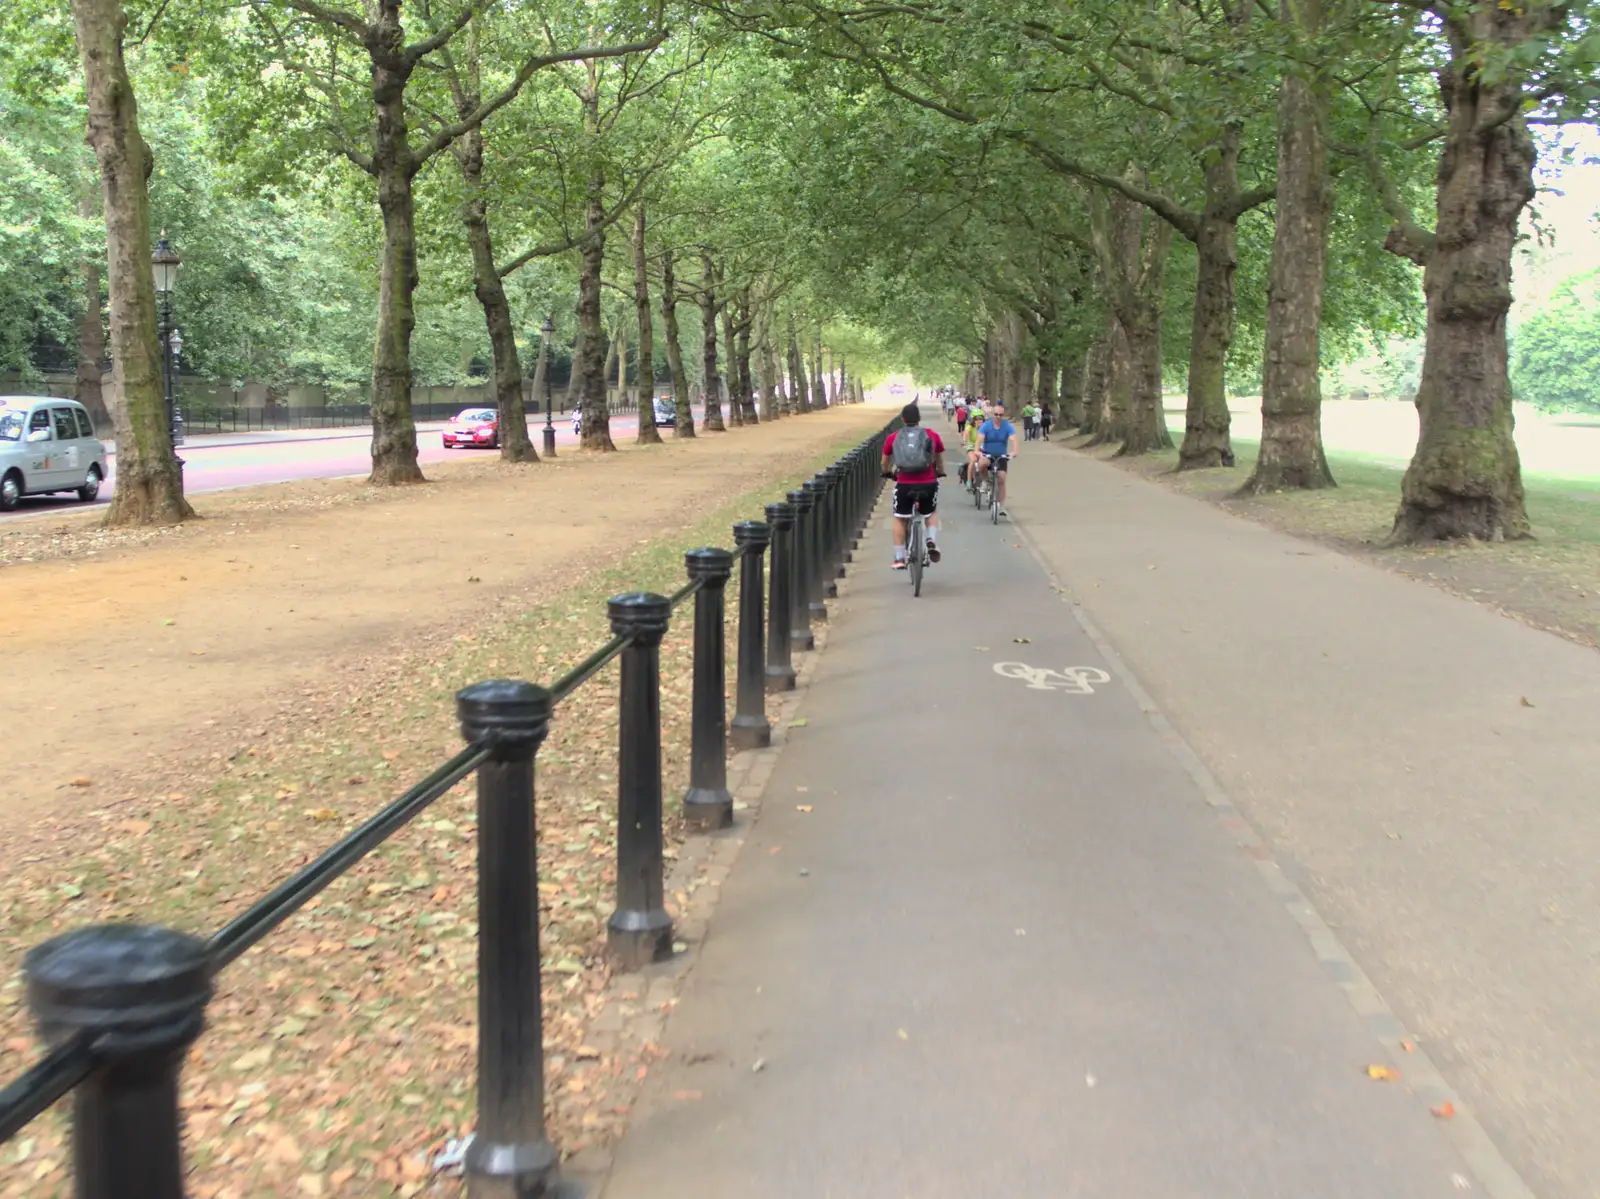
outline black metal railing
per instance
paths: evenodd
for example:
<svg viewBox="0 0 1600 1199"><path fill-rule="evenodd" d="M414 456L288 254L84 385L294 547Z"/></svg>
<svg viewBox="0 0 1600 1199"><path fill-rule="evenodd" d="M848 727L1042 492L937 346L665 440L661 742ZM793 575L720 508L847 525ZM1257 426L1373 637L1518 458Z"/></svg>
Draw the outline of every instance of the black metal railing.
<svg viewBox="0 0 1600 1199"><path fill-rule="evenodd" d="M201 397L181 397L187 432L194 434L240 433L264 431L357 428L371 425L371 409L367 404L291 405L251 406L220 404ZM413 401L412 415L415 422L449 421L463 410L496 406L492 392L485 398L462 397L449 401ZM638 414L641 400L626 396L608 400L608 413L612 416L628 416ZM542 397L525 399L526 417L531 428L543 422ZM554 411L565 419L570 411L566 394L557 395Z"/></svg>
<svg viewBox="0 0 1600 1199"><path fill-rule="evenodd" d="M356 428L370 426L372 419L371 408L365 404L294 405L248 406L219 404L199 398L183 398L183 408L187 433L238 433L266 431ZM487 403L466 400L413 402L412 415L416 422L448 421L465 408L493 407L492 395Z"/></svg>
<svg viewBox="0 0 1600 1199"><path fill-rule="evenodd" d="M615 596L607 603L613 637L550 687L499 679L469 686L457 694L457 715L467 747L206 940L161 926L98 924L69 932L31 949L24 960L27 1001L48 1053L0 1093L0 1141L9 1140L54 1103L71 1093L74 1184L77 1199L181 1199L184 1193L178 1077L187 1050L201 1034L217 974L467 776L476 773L478 825L478 1114L464 1166L472 1199L543 1195L555 1179L560 1155L546 1133L535 788L537 755L557 704L620 656L616 906L607 923L607 953L629 971L671 956L674 924L665 906L659 648L677 605L695 598L690 773L682 810L691 828L716 831L734 821L725 768L729 727L736 749L770 744L765 693L795 686L794 651L813 647L810 620L824 618L828 585L849 559L878 494L882 443L898 419L766 511L767 522L741 522L732 528L736 551L705 547L686 553L687 584L670 597L641 591ZM736 561L741 569L735 715L729 725L725 709L725 589ZM763 595L763 553L774 550Z"/></svg>

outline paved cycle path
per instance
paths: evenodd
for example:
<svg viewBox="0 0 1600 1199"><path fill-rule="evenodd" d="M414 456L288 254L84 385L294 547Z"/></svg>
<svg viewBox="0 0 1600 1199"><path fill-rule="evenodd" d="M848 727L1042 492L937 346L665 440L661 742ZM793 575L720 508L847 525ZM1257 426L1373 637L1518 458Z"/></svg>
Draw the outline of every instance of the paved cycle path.
<svg viewBox="0 0 1600 1199"><path fill-rule="evenodd" d="M664 1038L671 1057L654 1069L602 1193L605 1199L849 1199L1095 1196L1110 1199L1408 1199L1479 1191L1471 1169L1407 1084L1368 1078L1385 1053L1296 926L1114 670L1086 636L1015 528L990 526L947 485L945 561L929 571L921 600L890 570L885 504L833 609L830 642L763 801L763 812L728 881ZM1084 673L1052 676L1026 677L1025 667Z"/></svg>

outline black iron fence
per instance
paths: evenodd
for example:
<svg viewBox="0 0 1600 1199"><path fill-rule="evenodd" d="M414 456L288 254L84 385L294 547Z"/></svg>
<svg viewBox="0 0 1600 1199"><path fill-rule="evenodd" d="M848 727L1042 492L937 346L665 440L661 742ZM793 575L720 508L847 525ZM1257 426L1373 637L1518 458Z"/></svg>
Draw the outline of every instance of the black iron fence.
<svg viewBox="0 0 1600 1199"><path fill-rule="evenodd" d="M606 950L622 968L634 970L672 954L673 922L665 907L659 648L676 607L693 596L694 619L690 781L681 808L691 828L712 832L734 822L726 775L726 751L770 744L765 694L795 687L794 651L814 647L812 623L823 618L878 493L881 445L898 420L765 509L766 520L739 522L732 530L736 551L708 547L687 552L687 583L671 597L635 591L607 602L613 638L550 687L496 679L464 688L456 698L464 749L206 940L156 925L106 924L70 931L30 950L23 961L27 1001L48 1053L0 1093L0 1141L9 1140L58 1100L71 1094L75 1194L81 1199L180 1199L184 1195L179 1077L186 1052L202 1033L216 975L459 782L476 772L478 880L478 1122L463 1163L472 1199L542 1195L554 1181L561 1156L546 1133L535 785L537 756L556 706L615 657L620 659L616 905L607 923ZM739 582L735 715L728 722L725 709L725 588L737 561Z"/></svg>
<svg viewBox="0 0 1600 1199"><path fill-rule="evenodd" d="M329 428L365 427L372 425L371 407L360 404L309 406L274 405L269 407L221 405L186 400L183 405L186 433L222 433ZM412 405L413 419L418 422L449 420L465 408L474 406L457 402L419 402Z"/></svg>
<svg viewBox="0 0 1600 1199"><path fill-rule="evenodd" d="M273 405L261 406L223 405L200 399L185 398L182 403L186 433L192 434L363 427L371 425L371 408L363 404L312 406ZM492 394L487 401L475 402L458 398L451 401L413 401L412 418L417 422L447 421L463 410L495 406ZM608 399L608 413L613 416L636 414L640 407L638 398L625 396ZM532 428L544 419L542 397L536 402L531 398L525 400L526 418ZM568 411L564 394L554 396L553 413L565 420Z"/></svg>

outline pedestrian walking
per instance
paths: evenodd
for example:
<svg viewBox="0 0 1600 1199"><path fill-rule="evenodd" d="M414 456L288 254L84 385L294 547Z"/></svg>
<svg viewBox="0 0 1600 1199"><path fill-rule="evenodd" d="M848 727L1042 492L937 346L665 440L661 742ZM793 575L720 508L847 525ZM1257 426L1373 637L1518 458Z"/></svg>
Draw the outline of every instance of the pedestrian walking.
<svg viewBox="0 0 1600 1199"><path fill-rule="evenodd" d="M1051 426L1054 419L1051 405L1047 403L1040 406L1039 417L1040 428L1043 440L1049 440Z"/></svg>

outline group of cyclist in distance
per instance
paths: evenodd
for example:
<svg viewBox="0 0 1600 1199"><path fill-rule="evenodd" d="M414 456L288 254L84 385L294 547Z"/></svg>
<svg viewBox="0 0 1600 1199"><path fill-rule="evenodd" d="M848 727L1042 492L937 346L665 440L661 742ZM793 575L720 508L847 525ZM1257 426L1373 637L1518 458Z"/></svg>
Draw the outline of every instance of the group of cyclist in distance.
<svg viewBox="0 0 1600 1199"><path fill-rule="evenodd" d="M894 479L893 522L893 570L907 569L907 525L915 512L925 517L927 557L936 564L941 558L938 542L939 520L937 513L939 479L946 476L944 442L938 433L921 426L920 395L901 411L903 427L890 435L884 445L881 467L883 475ZM970 489L992 472L1001 515L1005 515L1008 465L1017 453L1017 429L1007 418L1004 405L969 396L958 398L948 391L943 398L944 411L955 420L958 437L963 439L966 460L959 469L959 480Z"/></svg>

